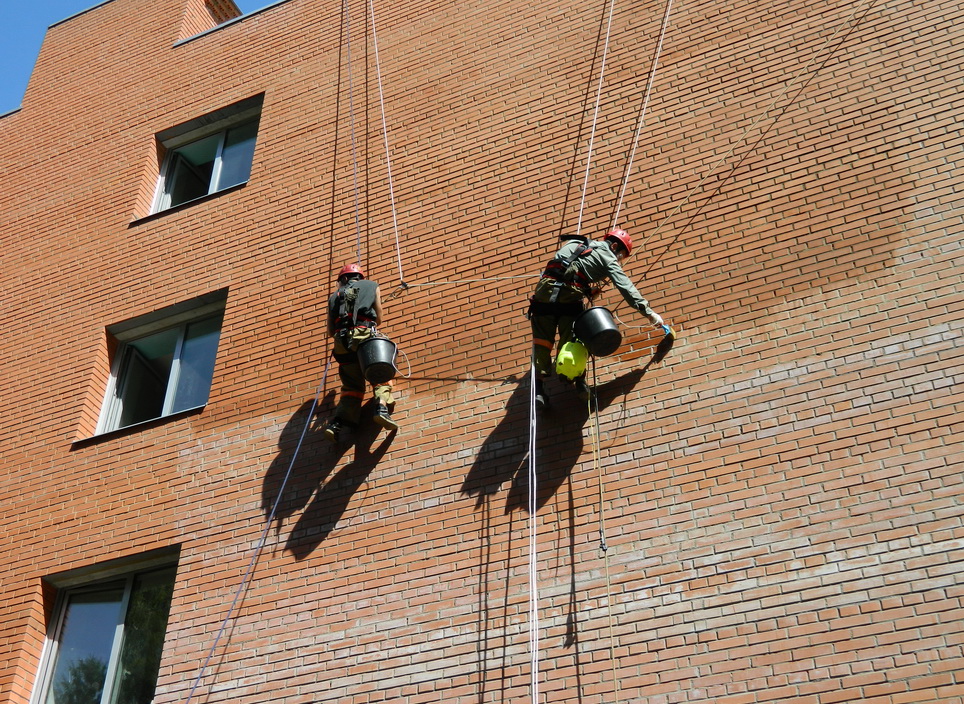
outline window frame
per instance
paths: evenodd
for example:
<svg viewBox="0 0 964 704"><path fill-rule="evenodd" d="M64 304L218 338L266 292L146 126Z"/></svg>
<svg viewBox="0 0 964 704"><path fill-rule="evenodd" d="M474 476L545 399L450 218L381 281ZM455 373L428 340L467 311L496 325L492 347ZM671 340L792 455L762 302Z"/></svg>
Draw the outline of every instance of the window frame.
<svg viewBox="0 0 964 704"><path fill-rule="evenodd" d="M172 588L176 588L180 546L152 551L132 558L123 558L90 568L83 568L52 576L44 580L56 589L51 621L47 630L30 699L30 704L43 704L54 684L54 677L62 643L63 629L72 597L103 590L114 584L123 583L124 592L118 608L118 620L115 624L100 702L108 702L118 684L117 673L123 650L126 623L135 581L142 575L168 570L172 570ZM169 603L162 643L166 639L170 623L171 607Z"/></svg>
<svg viewBox="0 0 964 704"><path fill-rule="evenodd" d="M125 430L147 423L151 423L203 408L207 405L214 379L214 369L209 381L207 398L203 403L173 411L183 359L183 350L188 328L192 325L220 317L218 331L219 339L214 354L216 366L217 354L224 328L227 288L213 293L108 327L106 332L116 346L95 431L95 436ZM150 336L170 330L179 330L166 383L162 405L159 415L124 425L120 424L126 401L125 395L132 379L130 359L133 354L142 355L133 344Z"/></svg>
<svg viewBox="0 0 964 704"><path fill-rule="evenodd" d="M156 134L156 140L161 158L158 173L158 178L150 211L150 216L184 206L243 185L249 181L259 134L264 95L262 93ZM219 137L214 162L206 193L188 199L172 205L171 200L176 165L180 158L190 164L177 150L215 136ZM220 187L220 181L223 169L223 152L228 136L231 131L252 124L256 125L248 179Z"/></svg>

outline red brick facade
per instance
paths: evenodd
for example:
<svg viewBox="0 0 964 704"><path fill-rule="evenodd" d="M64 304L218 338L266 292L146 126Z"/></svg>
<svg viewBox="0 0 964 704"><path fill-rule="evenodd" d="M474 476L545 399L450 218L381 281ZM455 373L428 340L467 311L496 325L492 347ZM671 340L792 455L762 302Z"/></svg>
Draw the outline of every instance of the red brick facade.
<svg viewBox="0 0 964 704"><path fill-rule="evenodd" d="M214 29L233 14L228 2L198 0L111 0L50 28L20 110L0 117L0 271L1 505L0 703L28 704L56 596L45 577L166 546L182 550L155 703L185 702L245 573L288 466L295 470L248 585L193 698L198 702L476 703L529 701L528 334L525 299L561 233L575 229L606 8L597 2L374 3L401 247L396 254L373 48L362 2L350 2L350 57L341 3L289 0ZM955 2L737 2L675 7L620 221L641 245L626 270L681 336L666 363L639 374L659 337L609 289L604 300L624 322L621 352L598 363L600 461L594 462L592 421L570 391L550 381L554 409L537 423L540 702L882 703L964 702L962 411L962 8ZM203 411L92 439L109 374L108 326L225 287L229 294L210 399ZM324 310L334 271L357 256L356 201L363 265L389 295L387 331L401 346L396 437L362 427L352 448L332 448L314 424L294 455L328 356ZM216 197L148 218L158 172L157 133L261 92L265 98L250 182ZM592 236L609 224L665 5L633 0L616 5L582 228ZM322 392L323 415L337 396L333 371ZM609 550L599 550L600 508Z"/></svg>

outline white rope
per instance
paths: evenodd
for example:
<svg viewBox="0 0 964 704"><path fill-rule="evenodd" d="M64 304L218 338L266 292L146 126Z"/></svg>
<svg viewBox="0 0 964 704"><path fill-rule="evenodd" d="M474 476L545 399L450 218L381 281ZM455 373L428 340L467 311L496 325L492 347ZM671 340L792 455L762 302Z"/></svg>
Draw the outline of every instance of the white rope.
<svg viewBox="0 0 964 704"><path fill-rule="evenodd" d="M645 118L656 73L660 55L669 20L673 0L667 0L657 44L652 62L643 102L638 119L630 154L624 173L610 230L616 228L620 211L628 184L634 159Z"/></svg>
<svg viewBox="0 0 964 704"><path fill-rule="evenodd" d="M614 13L615 0L609 0L609 11L603 51L598 82L592 123L590 133L582 191L575 233L577 237L581 235L581 230L589 179L593 149L595 132L597 127L605 67L610 41L611 26Z"/></svg>
<svg viewBox="0 0 964 704"><path fill-rule="evenodd" d="M406 363L408 367L408 374L402 374L402 378L410 378L412 373L412 366L409 359L405 353L401 348L397 348L397 352L405 358Z"/></svg>
<svg viewBox="0 0 964 704"><path fill-rule="evenodd" d="M375 59L375 63L383 136L392 219L396 248L400 283L403 287L407 286L404 280L397 213L393 181L388 132L384 99L382 78L380 68L380 62L375 20L374 0L369 0L370 19Z"/></svg>
<svg viewBox="0 0 964 704"><path fill-rule="evenodd" d="M537 566L538 547L536 459L536 370L534 362L531 366L529 404L530 425L529 442L529 494L528 498L529 518L529 618L530 631L529 636L531 686L531 698L533 704L539 704L539 630Z"/></svg>

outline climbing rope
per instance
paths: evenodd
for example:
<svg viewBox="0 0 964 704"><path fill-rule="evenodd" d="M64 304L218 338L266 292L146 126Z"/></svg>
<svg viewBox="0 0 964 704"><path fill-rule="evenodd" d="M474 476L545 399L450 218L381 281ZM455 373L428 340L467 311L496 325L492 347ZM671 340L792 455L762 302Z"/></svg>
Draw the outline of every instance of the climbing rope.
<svg viewBox="0 0 964 704"><path fill-rule="evenodd" d="M407 284L411 287L427 286L446 285L453 285L467 283L474 283L496 281L517 280L538 278L538 275L522 275L520 276L492 277L480 278L463 279L443 281L433 281Z"/></svg>
<svg viewBox="0 0 964 704"><path fill-rule="evenodd" d="M397 212L391 164L391 159L382 78L381 74L379 52L375 20L374 0L369 0L369 8L370 22L374 52L377 83L387 171L387 175L392 219L399 273L400 289L405 290L408 286L404 279Z"/></svg>
<svg viewBox="0 0 964 704"><path fill-rule="evenodd" d="M620 189L614 211L610 229L616 229L621 208L631 173L632 167L642 130L657 70L658 63L667 29L673 0L667 0L659 35L651 65L643 101L639 114L629 157L625 166Z"/></svg>
<svg viewBox="0 0 964 704"><path fill-rule="evenodd" d="M349 121L352 150L353 193L354 203L354 217L356 234L357 262L362 263L362 240L360 220L359 188L358 179L358 161L355 128L355 123L353 99L353 73L351 57L351 35L350 12L347 0L343 2L344 28L346 40L346 51L348 75L348 83Z"/></svg>
<svg viewBox="0 0 964 704"><path fill-rule="evenodd" d="M591 166L594 141L598 119L605 68L610 42L612 20L614 15L615 5L615 0L610 0L608 6L608 17L602 56L594 106L593 119L591 124L582 189L575 234L577 237L581 236L582 221L584 212Z"/></svg>
<svg viewBox="0 0 964 704"><path fill-rule="evenodd" d="M304 426L281 484L277 495L258 542L253 552L241 581L234 594L233 599L187 697L186 704L190 704L197 689L238 604L241 595L246 588L253 574L254 568L266 544L267 538L288 482L317 408L318 402L325 387L328 374L331 364L331 358L329 357L320 383L316 392Z"/></svg>
<svg viewBox="0 0 964 704"><path fill-rule="evenodd" d="M402 283L394 290L386 296L385 300L391 300L397 297L410 288L417 287L428 287L442 285L458 285L470 283L478 283L494 281L522 280L529 279L538 278L539 275L526 275L522 276L494 277L451 280L445 281L433 281L414 283Z"/></svg>
<svg viewBox="0 0 964 704"><path fill-rule="evenodd" d="M780 92L743 132L720 158L699 180L686 194L685 196L644 240L638 246L642 247L658 234L666 224L672 218L689 202L693 195L718 168L732 156L736 149L789 91L804 72L808 71L817 59L844 28L869 1L861 0L839 24L806 64L795 73ZM749 154L753 152L766 134L797 99L803 91L829 61L851 33L860 23L877 0L871 0L866 10L841 39L840 43L830 51L787 104L783 107L770 124L722 178L714 189L680 228L672 240L664 247L663 252L644 270L644 275L648 274L667 251L671 248L732 176Z"/></svg>
<svg viewBox="0 0 964 704"><path fill-rule="evenodd" d="M528 493L529 529L529 638L531 683L530 687L532 703L539 704L539 624L538 601L537 566L538 547L537 540L538 527L537 520L537 483L536 460L536 368L533 360L530 373L529 406L529 480Z"/></svg>

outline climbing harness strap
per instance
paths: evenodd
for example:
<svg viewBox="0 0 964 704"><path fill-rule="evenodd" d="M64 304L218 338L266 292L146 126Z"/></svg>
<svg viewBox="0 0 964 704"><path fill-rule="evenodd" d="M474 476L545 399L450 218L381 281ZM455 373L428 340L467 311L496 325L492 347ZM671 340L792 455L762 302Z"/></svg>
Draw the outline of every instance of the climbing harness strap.
<svg viewBox="0 0 964 704"><path fill-rule="evenodd" d="M330 312L333 316L333 326L336 331L341 332L360 327L374 327L376 320L370 312L372 308L369 304L374 302L374 296L371 301L363 300L360 306L359 301L360 288L357 281L353 281L340 288L335 294L336 298L333 308Z"/></svg>
<svg viewBox="0 0 964 704"><path fill-rule="evenodd" d="M570 255L563 259L555 258L548 263L542 277L555 281L549 302L555 304L564 286L569 285L575 288L584 295L589 296L591 287L593 282L575 266L577 260L592 253L594 246L584 237L567 237L563 239L575 239L581 242L582 247L576 247Z"/></svg>

